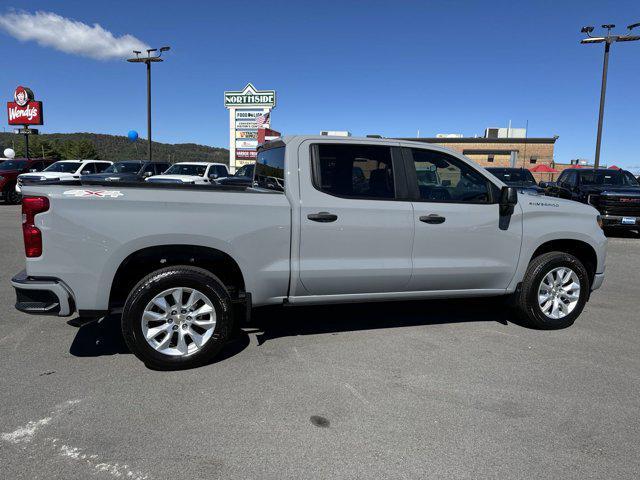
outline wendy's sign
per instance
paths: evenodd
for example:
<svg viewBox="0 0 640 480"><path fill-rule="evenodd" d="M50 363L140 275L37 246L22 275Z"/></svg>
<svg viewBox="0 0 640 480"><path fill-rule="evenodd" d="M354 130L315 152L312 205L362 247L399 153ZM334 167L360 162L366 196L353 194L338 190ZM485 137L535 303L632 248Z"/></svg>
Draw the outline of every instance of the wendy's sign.
<svg viewBox="0 0 640 480"><path fill-rule="evenodd" d="M43 125L43 119L42 102L38 101L34 101L34 97L33 93L29 88L18 86L14 93L14 102L7 102L8 123L11 125Z"/></svg>

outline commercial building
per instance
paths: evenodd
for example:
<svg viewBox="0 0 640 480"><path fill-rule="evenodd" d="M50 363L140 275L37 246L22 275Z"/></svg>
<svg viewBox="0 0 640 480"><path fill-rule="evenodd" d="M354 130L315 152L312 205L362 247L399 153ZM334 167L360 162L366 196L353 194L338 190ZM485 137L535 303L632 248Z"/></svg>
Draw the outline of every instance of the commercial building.
<svg viewBox="0 0 640 480"><path fill-rule="evenodd" d="M439 134L435 137L417 138L405 138L405 140L435 144L458 151L484 167L513 167L532 168L543 163L553 168L554 162L554 145L559 136L547 137L539 137L527 138L525 129L497 128L487 128L483 137L463 137L456 135Z"/></svg>

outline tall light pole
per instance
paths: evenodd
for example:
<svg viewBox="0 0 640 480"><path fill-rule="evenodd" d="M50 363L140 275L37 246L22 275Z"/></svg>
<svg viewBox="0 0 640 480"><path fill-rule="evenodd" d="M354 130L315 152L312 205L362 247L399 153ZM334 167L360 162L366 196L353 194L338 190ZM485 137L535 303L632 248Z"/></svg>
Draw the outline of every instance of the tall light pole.
<svg viewBox="0 0 640 480"><path fill-rule="evenodd" d="M581 40L582 44L605 43L600 100L597 134L594 168L599 169L600 157L601 139L602 131L607 79L609 53L611 45L616 42L622 42L640 40L640 36L626 35L612 35L611 30L616 26L612 24L606 24L601 27L607 30L606 36L595 37L590 34L594 31L594 26L586 26L582 27L581 32L586 34L587 38ZM640 26L640 22L627 27L630 31L634 28Z"/></svg>
<svg viewBox="0 0 640 480"><path fill-rule="evenodd" d="M137 63L146 63L147 81L147 119L148 141L148 160L152 161L152 140L151 117L151 63L156 62L160 62L164 61L161 57L163 52L170 50L170 46L165 46L158 49L146 49L147 56L140 56L141 51L133 51L137 56L134 58L127 59L128 62Z"/></svg>

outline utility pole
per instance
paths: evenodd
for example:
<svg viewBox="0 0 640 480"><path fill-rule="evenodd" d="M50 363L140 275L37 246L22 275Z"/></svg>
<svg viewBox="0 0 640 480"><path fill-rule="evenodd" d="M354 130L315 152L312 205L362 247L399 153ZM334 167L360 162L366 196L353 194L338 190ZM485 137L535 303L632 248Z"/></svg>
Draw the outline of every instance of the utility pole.
<svg viewBox="0 0 640 480"><path fill-rule="evenodd" d="M151 116L151 63L156 62L160 62L164 61L161 57L163 52L170 50L170 46L160 47L158 54L153 53L158 51L158 49L146 49L147 56L140 56L141 51L133 51L137 56L134 58L127 59L128 62L135 63L146 63L147 90L147 119L148 141L148 160L152 161L152 139Z"/></svg>
<svg viewBox="0 0 640 480"><path fill-rule="evenodd" d="M599 111L594 166L595 170L599 168L600 160L601 141L603 122L605 101L609 54L611 45L616 42L624 42L640 40L640 36L628 35L612 35L611 30L616 26L612 24L604 24L601 27L607 30L606 36L595 37L590 34L594 31L594 26L586 26L582 27L581 32L586 34L587 38L581 40L581 44L605 43L602 76ZM627 27L629 31L640 26L640 22Z"/></svg>

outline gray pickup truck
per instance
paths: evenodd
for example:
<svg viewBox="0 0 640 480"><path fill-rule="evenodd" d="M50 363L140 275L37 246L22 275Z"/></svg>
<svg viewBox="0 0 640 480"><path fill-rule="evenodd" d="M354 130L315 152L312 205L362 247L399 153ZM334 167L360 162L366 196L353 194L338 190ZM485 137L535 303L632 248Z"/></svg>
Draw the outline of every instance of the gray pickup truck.
<svg viewBox="0 0 640 480"><path fill-rule="evenodd" d="M519 193L460 154L435 146L397 140L291 136L267 144L259 150L252 186L173 185L85 182L73 184L24 185L23 222L27 269L13 278L18 310L33 314L96 317L120 311L123 335L132 352L149 365L164 368L191 367L211 360L229 338L235 322L244 319L254 306L278 304L292 305L509 295L518 314L535 328L562 328L572 324L604 277L606 241L596 209L573 201Z"/></svg>

